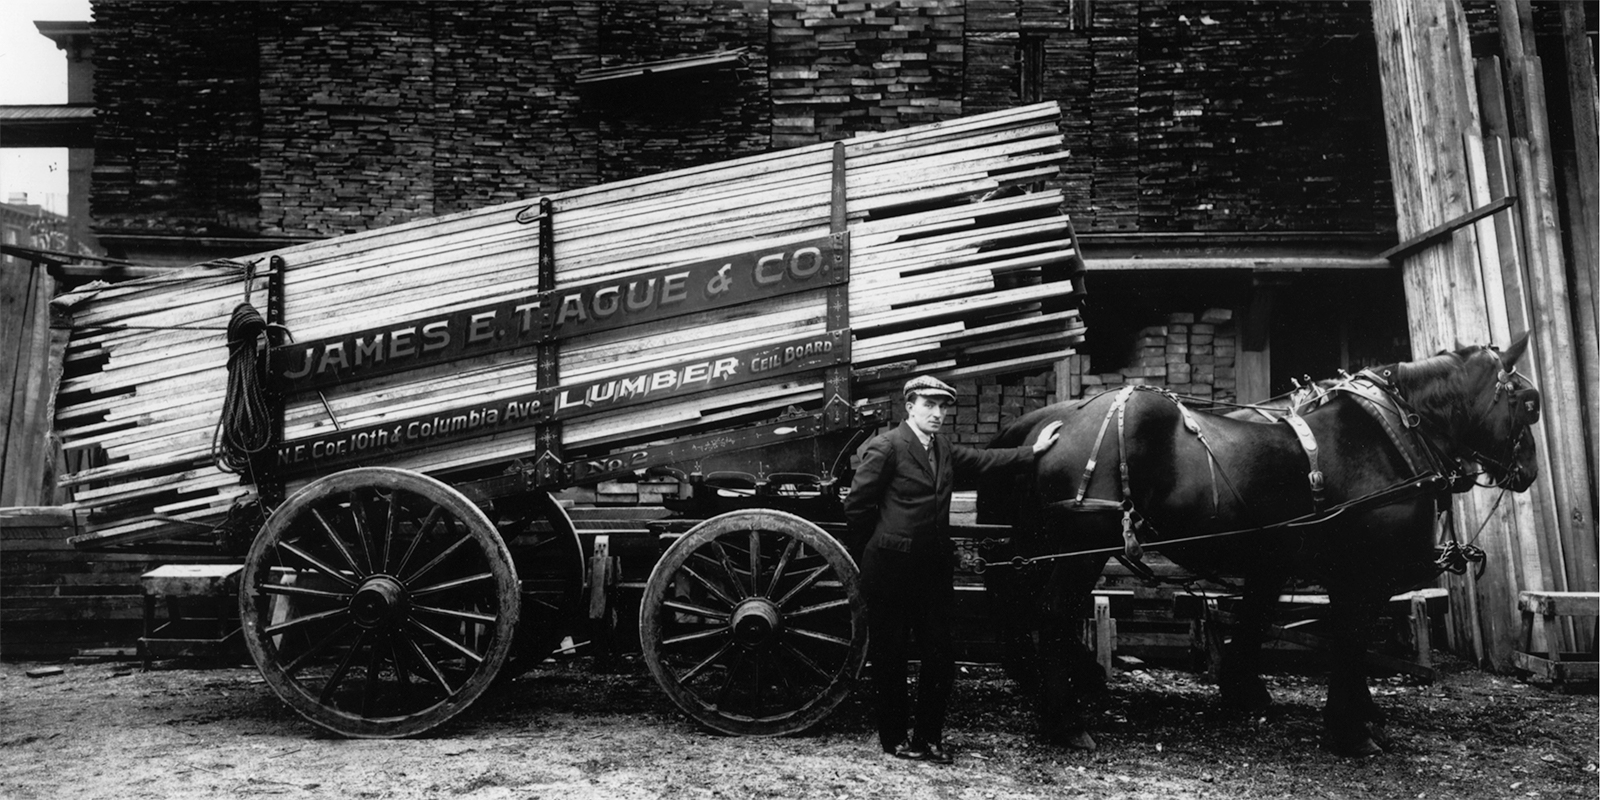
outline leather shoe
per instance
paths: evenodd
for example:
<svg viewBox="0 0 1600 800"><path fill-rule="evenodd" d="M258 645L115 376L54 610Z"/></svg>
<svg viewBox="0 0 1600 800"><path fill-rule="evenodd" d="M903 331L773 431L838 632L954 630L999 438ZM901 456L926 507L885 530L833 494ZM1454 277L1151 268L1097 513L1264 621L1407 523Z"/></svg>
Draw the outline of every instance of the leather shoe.
<svg viewBox="0 0 1600 800"><path fill-rule="evenodd" d="M909 760L926 760L928 754L926 747L917 742L909 742L903 741L894 747L891 752L894 757Z"/></svg>
<svg viewBox="0 0 1600 800"><path fill-rule="evenodd" d="M953 758L948 749L941 744L929 744L913 740L899 745L894 749L893 754L897 758L941 764L949 764L953 762Z"/></svg>
<svg viewBox="0 0 1600 800"><path fill-rule="evenodd" d="M935 743L926 746L924 760L934 763L941 764L949 764L953 763L953 756L947 747L941 744Z"/></svg>

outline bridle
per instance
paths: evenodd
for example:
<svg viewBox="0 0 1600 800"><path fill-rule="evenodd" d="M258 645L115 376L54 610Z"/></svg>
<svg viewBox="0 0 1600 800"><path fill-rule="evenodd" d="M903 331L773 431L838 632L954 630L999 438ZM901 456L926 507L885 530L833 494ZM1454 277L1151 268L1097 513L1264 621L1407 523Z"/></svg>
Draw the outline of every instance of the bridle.
<svg viewBox="0 0 1600 800"><path fill-rule="evenodd" d="M1516 427L1516 433L1505 446L1506 454L1505 459L1498 459L1475 449L1471 450L1470 457L1482 465L1491 467L1501 476L1488 484L1479 485L1505 489L1524 475L1518 458L1525 443L1529 440L1532 424L1538 420L1540 399L1538 391L1527 377L1518 372L1514 365L1509 371L1502 365L1496 377L1494 405L1505 404L1505 411ZM1519 379L1527 388L1519 388L1517 383ZM1490 348L1498 360L1499 354L1497 350Z"/></svg>
<svg viewBox="0 0 1600 800"><path fill-rule="evenodd" d="M1509 489L1524 475L1519 459L1522 449L1530 439L1531 426L1539 418L1539 393L1530 380L1514 367L1506 369L1497 348L1491 345L1482 348L1499 363L1489 412L1503 404L1505 413L1515 426L1515 434L1501 444L1501 451L1492 455L1469 445L1464 455L1453 455L1439 442L1450 441L1455 437L1441 434L1437 426L1417 412L1400 385L1392 380L1393 370L1383 369L1382 380L1374 381L1403 409L1407 427L1414 429L1439 472L1451 477L1451 492L1466 492L1474 487ZM1470 472L1463 462L1475 462L1481 469ZM1362 376L1370 380L1378 376L1370 370L1364 370ZM1441 468L1447 464L1453 465L1453 469ZM1519 380L1526 388L1519 387Z"/></svg>

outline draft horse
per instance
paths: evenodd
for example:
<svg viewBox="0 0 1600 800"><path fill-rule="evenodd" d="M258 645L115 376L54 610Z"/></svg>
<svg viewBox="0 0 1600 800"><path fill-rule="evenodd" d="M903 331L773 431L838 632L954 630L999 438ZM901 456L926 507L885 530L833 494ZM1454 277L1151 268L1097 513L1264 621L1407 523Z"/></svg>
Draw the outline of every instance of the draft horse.
<svg viewBox="0 0 1600 800"><path fill-rule="evenodd" d="M1192 411L1169 392L1128 388L1031 412L1001 432L991 447L1019 446L1051 422L1063 422L1058 443L1039 458L1034 482L986 482L978 490L981 511L1003 510L1014 528L1018 559L987 571L1024 591L1035 674L1013 673L1042 694L1039 704L1044 735L1073 747L1092 749L1095 744L1076 705L1087 655L1077 632L1099 573L1114 553L1136 560L1143 547L1155 548L1194 573L1243 579L1241 624L1219 664L1219 690L1225 706L1262 710L1271 700L1259 673L1259 654L1276 600L1291 577L1316 582L1330 595L1333 647L1324 713L1324 746L1343 755L1375 755L1383 750L1383 718L1368 689L1363 656L1382 606L1390 596L1433 581L1442 567L1435 537L1436 513L1451 493L1482 485L1524 492L1538 475L1531 425L1538 421L1540 394L1514 367L1527 348L1526 335L1505 351L1474 345L1416 361L1377 366L1334 382L1276 424Z"/></svg>

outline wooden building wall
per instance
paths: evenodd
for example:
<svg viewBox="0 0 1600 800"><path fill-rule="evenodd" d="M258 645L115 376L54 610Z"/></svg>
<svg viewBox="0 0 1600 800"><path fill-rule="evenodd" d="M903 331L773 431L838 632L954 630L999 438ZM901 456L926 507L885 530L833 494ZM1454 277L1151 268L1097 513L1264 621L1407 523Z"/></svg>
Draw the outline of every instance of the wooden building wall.
<svg viewBox="0 0 1600 800"><path fill-rule="evenodd" d="M1517 195L1517 205L1490 219L1464 228L1405 259L1404 274L1414 352L1420 356L1463 342L1504 342L1529 334L1530 354L1519 367L1542 391L1542 417L1533 434L1541 458L1539 479L1526 494L1503 497L1482 489L1457 497L1454 508L1462 530L1472 530L1490 559L1483 578L1451 580L1453 596L1464 610L1455 633L1486 663L1506 669L1523 645L1516 600L1523 590L1595 592L1600 581L1597 561L1595 455L1594 367L1592 298L1579 278L1594 275L1593 255L1562 243L1551 128L1579 126L1549 114L1548 94L1567 94L1561 81L1553 93L1542 72L1533 7L1525 0L1495 2L1493 36L1471 36L1472 26L1460 0L1381 1L1373 4L1388 112L1388 132L1402 235L1414 236L1507 195ZM1562 642L1535 641L1535 650L1588 650L1594 642L1592 629L1568 629ZM1594 106L1593 82L1586 95L1577 94L1570 107ZM1578 68L1593 75L1593 52ZM1479 21L1486 7L1476 3Z"/></svg>

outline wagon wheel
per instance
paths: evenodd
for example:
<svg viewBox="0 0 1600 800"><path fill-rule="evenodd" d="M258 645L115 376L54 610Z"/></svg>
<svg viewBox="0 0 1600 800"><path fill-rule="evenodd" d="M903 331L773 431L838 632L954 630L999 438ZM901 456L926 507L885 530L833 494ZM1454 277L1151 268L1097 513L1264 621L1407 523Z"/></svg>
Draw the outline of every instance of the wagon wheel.
<svg viewBox="0 0 1600 800"><path fill-rule="evenodd" d="M509 655L520 609L519 584L509 551L484 513L448 485L414 472L389 468L361 468L336 473L305 486L273 513L249 549L239 600L244 639L267 683L295 710L322 727L346 736L374 738L416 735L447 721L466 708L488 687Z"/></svg>
<svg viewBox="0 0 1600 800"><path fill-rule="evenodd" d="M555 651L562 638L575 630L585 596L586 562L576 528L566 510L547 492L534 492L496 500L495 508L499 529L506 539L521 583L522 614L510 663L502 672L502 680L513 678L536 666Z"/></svg>
<svg viewBox="0 0 1600 800"><path fill-rule="evenodd" d="M824 531L800 517L780 511L753 509L727 513L697 525L671 546L653 569L641 604L640 633L644 658L660 685L684 711L716 731L745 735L776 735L801 731L825 717L846 695L863 662L867 640L866 611L860 596L857 567L845 549Z"/></svg>

